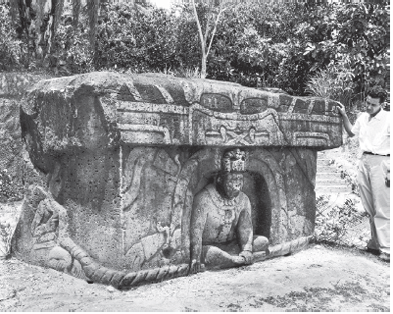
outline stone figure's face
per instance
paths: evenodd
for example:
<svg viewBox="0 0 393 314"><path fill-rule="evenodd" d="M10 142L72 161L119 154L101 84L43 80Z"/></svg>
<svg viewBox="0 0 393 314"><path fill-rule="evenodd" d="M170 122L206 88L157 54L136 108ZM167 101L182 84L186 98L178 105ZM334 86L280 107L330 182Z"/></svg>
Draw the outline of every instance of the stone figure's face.
<svg viewBox="0 0 393 314"><path fill-rule="evenodd" d="M373 98L369 96L368 96L366 100L366 112L371 115L372 115L376 113L380 110L381 106L380 99L378 98Z"/></svg>
<svg viewBox="0 0 393 314"><path fill-rule="evenodd" d="M243 184L243 174L241 173L228 173L223 176L222 181L222 185L225 193L227 197L231 199L239 195L240 191L242 190Z"/></svg>

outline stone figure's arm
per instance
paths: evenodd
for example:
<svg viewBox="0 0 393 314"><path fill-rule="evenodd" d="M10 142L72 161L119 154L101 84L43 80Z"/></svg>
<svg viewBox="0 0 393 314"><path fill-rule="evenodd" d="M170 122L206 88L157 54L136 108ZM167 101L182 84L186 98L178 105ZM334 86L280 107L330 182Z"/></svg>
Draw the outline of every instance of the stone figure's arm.
<svg viewBox="0 0 393 314"><path fill-rule="evenodd" d="M191 246L191 262L190 267L189 274L199 272L201 269L201 265L202 241L202 237L206 222L206 212L204 198L204 194L199 193L194 199L191 218L190 238Z"/></svg>
<svg viewBox="0 0 393 314"><path fill-rule="evenodd" d="M239 245L241 249L239 256L242 256L246 261L246 263L252 263L252 256L253 246L252 248L253 240L253 230L251 216L251 205L248 199L245 203L244 207L240 214L238 223L237 228L237 234Z"/></svg>

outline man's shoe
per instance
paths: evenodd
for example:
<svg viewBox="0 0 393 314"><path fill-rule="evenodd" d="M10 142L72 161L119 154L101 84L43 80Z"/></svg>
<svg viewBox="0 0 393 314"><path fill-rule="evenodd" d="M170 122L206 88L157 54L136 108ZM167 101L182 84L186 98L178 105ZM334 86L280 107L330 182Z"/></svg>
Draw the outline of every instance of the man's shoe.
<svg viewBox="0 0 393 314"><path fill-rule="evenodd" d="M381 255L380 253L379 258L383 261L391 263L390 262L390 253L381 252Z"/></svg>
<svg viewBox="0 0 393 314"><path fill-rule="evenodd" d="M379 250L368 247L361 249L361 251L373 254L374 255L379 256L381 252Z"/></svg>

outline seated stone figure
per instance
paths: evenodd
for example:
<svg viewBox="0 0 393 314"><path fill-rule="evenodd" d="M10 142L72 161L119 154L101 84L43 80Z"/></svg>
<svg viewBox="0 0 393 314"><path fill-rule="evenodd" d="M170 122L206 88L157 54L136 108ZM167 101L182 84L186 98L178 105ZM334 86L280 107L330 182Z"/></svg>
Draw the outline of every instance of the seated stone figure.
<svg viewBox="0 0 393 314"><path fill-rule="evenodd" d="M216 179L216 184L210 184L203 188L194 198L192 211L190 235L191 239L191 255L190 274L199 272L205 265L210 268L225 268L249 264L253 263L253 252L266 251L270 242L263 236L254 236L251 215L251 206L249 198L242 190L246 159L246 152L236 149L224 153L221 164L221 170Z"/></svg>

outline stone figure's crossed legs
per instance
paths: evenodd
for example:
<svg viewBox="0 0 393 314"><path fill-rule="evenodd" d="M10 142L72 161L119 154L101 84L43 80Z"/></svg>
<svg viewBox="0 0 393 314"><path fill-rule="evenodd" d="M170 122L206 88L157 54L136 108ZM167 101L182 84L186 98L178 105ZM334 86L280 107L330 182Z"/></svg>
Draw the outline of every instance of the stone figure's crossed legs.
<svg viewBox="0 0 393 314"><path fill-rule="evenodd" d="M245 264L244 258L238 255L240 252L238 245L235 240L230 243L225 245L204 245L202 255L202 261L207 267L212 268L227 268L239 266ZM254 236L253 247L253 252L260 252L268 250L269 241L266 237L262 236Z"/></svg>

